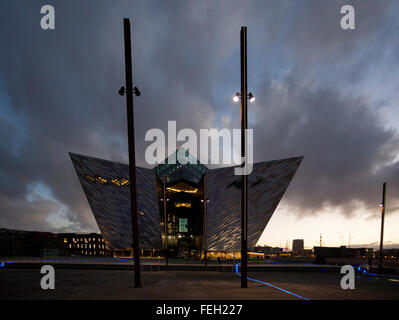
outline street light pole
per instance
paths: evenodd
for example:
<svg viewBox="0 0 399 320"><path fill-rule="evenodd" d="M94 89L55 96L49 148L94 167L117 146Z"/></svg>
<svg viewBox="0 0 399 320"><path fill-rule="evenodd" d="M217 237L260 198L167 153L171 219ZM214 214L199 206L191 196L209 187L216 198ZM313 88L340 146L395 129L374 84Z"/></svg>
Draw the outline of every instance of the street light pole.
<svg viewBox="0 0 399 320"><path fill-rule="evenodd" d="M167 213L166 186L166 177L167 176L163 177L163 202L164 220L164 227L165 245L165 260L167 266L168 264L168 234L167 227L168 229L167 218Z"/></svg>
<svg viewBox="0 0 399 320"><path fill-rule="evenodd" d="M129 155L130 192L131 198L131 210L133 251L134 259L135 281L135 288L141 287L140 262L139 237L138 230L138 213L137 204L136 181L135 143L134 130L134 119L133 96L132 62L131 49L131 42L130 21L126 17L124 20L124 33L125 55L126 96L127 108L128 143Z"/></svg>
<svg viewBox="0 0 399 320"><path fill-rule="evenodd" d="M242 25L240 36L241 66L241 157L244 158L243 166L246 167L247 155L247 139L246 135L247 123L247 51L247 28ZM247 224L248 216L247 211L248 199L248 178L245 171L242 176L241 201L241 288L247 288Z"/></svg>
<svg viewBox="0 0 399 320"><path fill-rule="evenodd" d="M207 199L206 180L206 175L204 175L204 179L203 184L204 186L203 191L204 189L203 202L203 244L204 260L204 264L206 267L207 263Z"/></svg>
<svg viewBox="0 0 399 320"><path fill-rule="evenodd" d="M381 229L380 248L380 257L379 255L380 264L382 267L383 261L383 244L384 226L385 207L385 200L386 188L386 184L384 181L383 185L383 189L381 207Z"/></svg>

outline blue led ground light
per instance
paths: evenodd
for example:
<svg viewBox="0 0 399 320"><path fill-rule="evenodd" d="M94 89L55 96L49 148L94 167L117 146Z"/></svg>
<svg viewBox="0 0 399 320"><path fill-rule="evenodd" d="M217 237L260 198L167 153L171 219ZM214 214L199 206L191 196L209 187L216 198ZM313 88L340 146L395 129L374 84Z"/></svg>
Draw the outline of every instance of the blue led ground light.
<svg viewBox="0 0 399 320"><path fill-rule="evenodd" d="M289 291L276 286L269 283L265 282L255 279L248 277L247 278L248 280L263 284L264 284L271 287L281 291L288 294L292 295L299 298L303 300L311 300L309 299L296 294ZM235 266L236 272L241 278L241 273L239 273L238 268L238 266L242 263L237 263ZM250 262L260 262L258 261L247 261Z"/></svg>
<svg viewBox="0 0 399 320"><path fill-rule="evenodd" d="M399 279L399 276L383 274L377 274L369 272L368 270L359 266L357 266L357 270L365 275L379 277L388 277L394 279Z"/></svg>
<svg viewBox="0 0 399 320"><path fill-rule="evenodd" d="M378 274L370 273L367 269L363 268L362 269L359 265L357 268L359 272L363 272L363 274L373 276L386 276L383 274Z"/></svg>

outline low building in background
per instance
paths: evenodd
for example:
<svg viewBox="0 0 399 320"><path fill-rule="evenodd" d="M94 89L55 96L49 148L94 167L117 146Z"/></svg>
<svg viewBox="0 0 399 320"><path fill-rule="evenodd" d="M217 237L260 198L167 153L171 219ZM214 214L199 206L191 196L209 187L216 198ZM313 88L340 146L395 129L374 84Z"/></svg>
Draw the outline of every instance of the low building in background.
<svg viewBox="0 0 399 320"><path fill-rule="evenodd" d="M2 229L0 231L0 256L4 257L11 256L24 256L24 240L23 236L25 232L17 230Z"/></svg>
<svg viewBox="0 0 399 320"><path fill-rule="evenodd" d="M386 259L399 259L399 249L397 248L394 248L390 249L384 249L383 252L383 258Z"/></svg>
<svg viewBox="0 0 399 320"><path fill-rule="evenodd" d="M270 257L279 257L282 253L283 255L283 248L266 246L257 246L254 251L256 252L263 253L265 258Z"/></svg>
<svg viewBox="0 0 399 320"><path fill-rule="evenodd" d="M93 233L59 233L58 236L58 241L60 252L62 256L109 256L110 253L106 246L104 239L101 234Z"/></svg>
<svg viewBox="0 0 399 320"><path fill-rule="evenodd" d="M304 249L303 252L303 257L314 257L313 249Z"/></svg>
<svg viewBox="0 0 399 320"><path fill-rule="evenodd" d="M46 232L30 231L18 230L0 229L0 257L40 257L63 256L112 256L113 252L107 249L105 242L101 234L91 233L84 234L82 233L60 233L58 234Z"/></svg>
<svg viewBox="0 0 399 320"><path fill-rule="evenodd" d="M58 249L57 239L57 235L49 232L27 231L20 230L0 229L0 256L24 256L28 257L43 256L43 249Z"/></svg>
<svg viewBox="0 0 399 320"><path fill-rule="evenodd" d="M363 259L373 258L373 248L348 248L345 246L340 247L314 247L315 261L317 263L344 263L345 261L354 263Z"/></svg>

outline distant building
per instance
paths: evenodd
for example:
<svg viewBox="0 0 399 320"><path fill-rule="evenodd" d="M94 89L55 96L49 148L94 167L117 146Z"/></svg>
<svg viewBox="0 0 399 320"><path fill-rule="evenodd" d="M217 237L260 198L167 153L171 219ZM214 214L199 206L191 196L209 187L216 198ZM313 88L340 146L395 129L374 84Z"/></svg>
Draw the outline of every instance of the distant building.
<svg viewBox="0 0 399 320"><path fill-rule="evenodd" d="M32 257L43 257L59 255L64 256L106 256L112 254L106 247L106 243L100 234L92 233L85 234L75 233L62 233L58 234L46 232L28 231L18 230L0 229L0 257L15 257L19 256Z"/></svg>
<svg viewBox="0 0 399 320"><path fill-rule="evenodd" d="M313 255L313 250L311 249L304 249L303 252L303 257L312 257Z"/></svg>
<svg viewBox="0 0 399 320"><path fill-rule="evenodd" d="M283 253L283 248L276 247L264 246L257 246L254 251L257 252L263 253L265 256L269 255L279 255Z"/></svg>
<svg viewBox="0 0 399 320"><path fill-rule="evenodd" d="M59 250L60 248L61 255L68 256L74 255L75 256L108 256L108 251L104 239L101 234L93 233L59 233L58 236Z"/></svg>
<svg viewBox="0 0 399 320"><path fill-rule="evenodd" d="M296 255L300 255L302 256L304 252L304 240L302 239L294 239L292 243L292 253Z"/></svg>
<svg viewBox="0 0 399 320"><path fill-rule="evenodd" d="M385 259L399 259L399 249L395 248L391 248L393 249L383 249L384 260Z"/></svg>
<svg viewBox="0 0 399 320"><path fill-rule="evenodd" d="M373 248L348 248L345 246L340 247L314 247L314 252L316 259L316 263L325 263L327 259L357 259L369 257L372 257L373 253Z"/></svg>
<svg viewBox="0 0 399 320"><path fill-rule="evenodd" d="M4 229L0 229L0 256L42 256L44 249L57 249L57 238L56 234L48 232L27 231L17 230Z"/></svg>
<svg viewBox="0 0 399 320"><path fill-rule="evenodd" d="M20 231L16 230L0 229L0 256L4 257L9 256L24 256L24 239L23 237L24 233Z"/></svg>

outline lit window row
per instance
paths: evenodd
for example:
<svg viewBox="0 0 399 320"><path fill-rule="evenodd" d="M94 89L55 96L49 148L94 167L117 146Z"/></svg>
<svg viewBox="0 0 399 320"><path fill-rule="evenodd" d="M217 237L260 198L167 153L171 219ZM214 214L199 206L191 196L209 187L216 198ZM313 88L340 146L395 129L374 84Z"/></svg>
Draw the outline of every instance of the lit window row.
<svg viewBox="0 0 399 320"><path fill-rule="evenodd" d="M107 184L109 181L101 176L93 177L89 175L86 175L86 178L94 182L99 182L102 184ZM121 186L129 185L129 181L127 179L121 178L119 179L117 178L109 180L111 181L111 182L120 187Z"/></svg>
<svg viewBox="0 0 399 320"><path fill-rule="evenodd" d="M192 206L191 202L176 202L175 205L176 208L183 207L191 208Z"/></svg>
<svg viewBox="0 0 399 320"><path fill-rule="evenodd" d="M179 192L192 193L196 193L198 190L198 188L193 187L185 183L181 182L177 184L171 187L169 187L165 188L169 191L174 192Z"/></svg>
<svg viewBox="0 0 399 320"><path fill-rule="evenodd" d="M113 179L110 181L119 186L121 186L128 185L129 183L129 181L123 178L119 179Z"/></svg>
<svg viewBox="0 0 399 320"><path fill-rule="evenodd" d="M96 249L96 245L96 244L90 245L92 244L73 244L73 247L72 244L69 244L69 248L87 248L92 249L90 248ZM100 244L98 245L97 246L97 248L100 248L105 249L105 245L104 244Z"/></svg>
<svg viewBox="0 0 399 320"><path fill-rule="evenodd" d="M83 242L87 243L92 241L95 242L96 240L96 238L72 238L72 240L74 243L79 242ZM104 239L100 238L97 238L97 241L100 242L104 242ZM64 238L64 242L66 242L68 241L65 241L67 239L65 238Z"/></svg>
<svg viewBox="0 0 399 320"><path fill-rule="evenodd" d="M91 252L93 251L86 251L82 250L79 252L83 255L97 255L97 251ZM103 251L98 251L98 254L101 255L105 255L105 252Z"/></svg>

